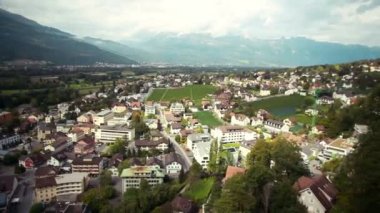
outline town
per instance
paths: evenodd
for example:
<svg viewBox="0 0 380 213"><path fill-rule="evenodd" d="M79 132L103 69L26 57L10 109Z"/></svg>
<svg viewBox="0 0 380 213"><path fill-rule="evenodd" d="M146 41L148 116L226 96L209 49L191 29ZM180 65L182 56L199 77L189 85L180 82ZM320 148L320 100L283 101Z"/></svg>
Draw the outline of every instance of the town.
<svg viewBox="0 0 380 213"><path fill-rule="evenodd" d="M38 100L10 107L4 105L0 115L1 132L0 145L0 208L7 212L18 212L27 209L36 212L110 212L115 208L128 212L219 212L222 208L227 212L245 212L254 205L276 212L274 203L281 198L272 198L280 189L294 191L294 202L299 204L309 212L327 212L334 208L339 192L333 181L337 167L345 157L354 151L361 137L371 131L371 124L369 120L344 117L344 111L363 102L371 91L378 85L380 66L379 61L362 61L348 64L237 72L180 72L149 72L138 75L117 76L111 84L106 84L78 94L73 99L42 107ZM258 196L250 203L246 190L252 190L240 178L247 176L265 191L255 193L269 194L272 199L266 200ZM39 82L48 81L52 78L39 77ZM79 84L84 84L85 79L74 79ZM61 77L54 77L54 81L63 81ZM271 152L267 157L263 152ZM268 166L263 169L261 163Z"/></svg>

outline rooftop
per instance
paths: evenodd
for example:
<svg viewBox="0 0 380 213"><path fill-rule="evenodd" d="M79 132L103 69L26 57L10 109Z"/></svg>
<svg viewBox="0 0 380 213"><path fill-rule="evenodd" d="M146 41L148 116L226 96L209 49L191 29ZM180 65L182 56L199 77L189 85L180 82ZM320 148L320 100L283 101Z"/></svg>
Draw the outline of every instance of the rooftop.
<svg viewBox="0 0 380 213"><path fill-rule="evenodd" d="M102 117L107 115L111 113L112 113L112 111L108 109L104 109L106 110L103 110L95 115L98 115L96 116Z"/></svg>
<svg viewBox="0 0 380 213"><path fill-rule="evenodd" d="M57 184L59 184L71 182L79 182L83 180L83 178L87 177L88 175L88 173L83 173L75 172L73 173L63 174L55 177L55 180Z"/></svg>
<svg viewBox="0 0 380 213"><path fill-rule="evenodd" d="M123 170L120 176L121 177L142 177L140 178L147 177L154 177L152 176L159 177L164 177L164 174L161 169L155 166L135 166Z"/></svg>

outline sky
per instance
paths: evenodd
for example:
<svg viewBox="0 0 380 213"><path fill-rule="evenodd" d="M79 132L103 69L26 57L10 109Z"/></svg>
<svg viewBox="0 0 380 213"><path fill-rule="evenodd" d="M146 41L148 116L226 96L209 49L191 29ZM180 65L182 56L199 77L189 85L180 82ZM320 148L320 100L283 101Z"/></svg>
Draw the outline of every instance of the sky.
<svg viewBox="0 0 380 213"><path fill-rule="evenodd" d="M187 34L192 33L206 33L215 37L229 35L239 35L249 38L271 39L285 37L295 37L300 36L322 41L338 42L348 44L360 44L372 46L380 46L380 0L106 0L0 0L0 8L19 14L36 21L41 24L57 28L81 37L88 36L117 41L139 39L155 35L159 33Z"/></svg>

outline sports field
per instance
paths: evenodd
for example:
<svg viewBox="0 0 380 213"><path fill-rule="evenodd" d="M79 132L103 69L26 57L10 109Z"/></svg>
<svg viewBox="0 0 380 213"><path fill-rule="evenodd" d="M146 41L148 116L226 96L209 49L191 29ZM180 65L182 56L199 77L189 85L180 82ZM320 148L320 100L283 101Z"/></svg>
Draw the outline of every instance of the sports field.
<svg viewBox="0 0 380 213"><path fill-rule="evenodd" d="M194 101L197 106L201 103L202 98L206 97L209 94L213 94L217 89L217 88L211 85L192 85L188 86L179 88L162 88L154 89L150 96L149 96L147 100L150 101L178 101L184 98L189 98L189 99Z"/></svg>

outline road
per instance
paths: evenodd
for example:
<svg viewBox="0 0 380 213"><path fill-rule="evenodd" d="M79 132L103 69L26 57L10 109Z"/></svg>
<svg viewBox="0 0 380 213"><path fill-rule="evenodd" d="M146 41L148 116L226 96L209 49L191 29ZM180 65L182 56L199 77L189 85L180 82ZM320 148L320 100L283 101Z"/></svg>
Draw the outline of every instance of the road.
<svg viewBox="0 0 380 213"><path fill-rule="evenodd" d="M176 153L180 155L184 161L185 165L184 166L184 171L187 172L191 166L192 165L192 161L189 157L185 150L181 147L181 145L176 142L174 138L169 135L164 131L162 131L163 136L169 139L174 148Z"/></svg>
<svg viewBox="0 0 380 213"><path fill-rule="evenodd" d="M9 208L9 212L26 213L28 213L33 203L34 195L34 172L36 172L32 169L33 170L28 170L23 174L19 176L20 180L19 182L19 186L22 186L22 193L20 193L20 202L16 204L11 204Z"/></svg>

